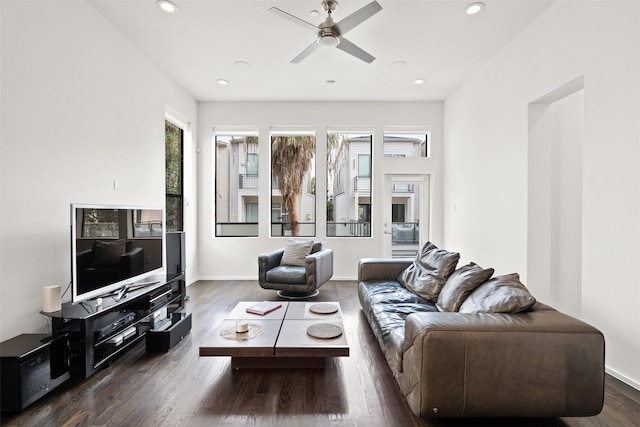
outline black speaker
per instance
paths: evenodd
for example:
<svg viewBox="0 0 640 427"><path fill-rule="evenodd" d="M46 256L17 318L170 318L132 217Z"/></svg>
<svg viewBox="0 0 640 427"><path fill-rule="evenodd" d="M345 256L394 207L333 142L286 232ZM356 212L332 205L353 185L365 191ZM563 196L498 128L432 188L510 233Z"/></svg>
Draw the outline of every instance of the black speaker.
<svg viewBox="0 0 640 427"><path fill-rule="evenodd" d="M166 270L168 278L174 277L183 273L186 269L186 259L185 232L181 231L182 232L166 232L166 254L167 266Z"/></svg>
<svg viewBox="0 0 640 427"><path fill-rule="evenodd" d="M1 381L0 392L0 406L2 411L20 411L30 405L69 378L69 342L66 334L55 337L42 334L23 334L0 343L0 377Z"/></svg>

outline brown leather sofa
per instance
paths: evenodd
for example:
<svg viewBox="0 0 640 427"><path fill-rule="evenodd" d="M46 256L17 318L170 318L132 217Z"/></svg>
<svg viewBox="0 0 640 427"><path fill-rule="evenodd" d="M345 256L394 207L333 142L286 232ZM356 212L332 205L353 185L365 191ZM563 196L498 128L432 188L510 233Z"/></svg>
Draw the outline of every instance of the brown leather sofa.
<svg viewBox="0 0 640 427"><path fill-rule="evenodd" d="M528 311L514 314L439 312L435 304L410 291L396 280L411 263L412 259L361 259L358 271L359 297L362 308L403 395L412 411L422 418L447 417L547 417L592 416L601 412L604 395L604 361L605 345L602 333L590 325L538 302Z"/></svg>

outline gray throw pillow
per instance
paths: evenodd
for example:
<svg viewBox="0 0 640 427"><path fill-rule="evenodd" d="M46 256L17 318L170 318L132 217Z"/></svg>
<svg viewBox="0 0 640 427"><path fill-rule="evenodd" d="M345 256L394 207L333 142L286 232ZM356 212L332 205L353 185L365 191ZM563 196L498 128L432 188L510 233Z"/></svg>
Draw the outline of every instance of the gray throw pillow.
<svg viewBox="0 0 640 427"><path fill-rule="evenodd" d="M456 312L470 293L472 291L485 282L494 274L494 268L483 269L474 262L456 269L447 280L438 296L436 304L439 311Z"/></svg>
<svg viewBox="0 0 640 427"><path fill-rule="evenodd" d="M455 269L460 256L459 253L449 252L443 249L440 249L431 242L427 242L418 253L414 262L398 276L398 281L411 291L427 299L435 302L443 286L448 278Z"/></svg>
<svg viewBox="0 0 640 427"><path fill-rule="evenodd" d="M280 265L303 266L305 265L305 259L310 253L313 245L313 241L307 241L289 240L286 246L281 260Z"/></svg>
<svg viewBox="0 0 640 427"><path fill-rule="evenodd" d="M474 290L461 305L458 311L461 313L516 313L529 309L535 304L536 300L524 285L520 282L518 273L510 274L496 277L489 280Z"/></svg>

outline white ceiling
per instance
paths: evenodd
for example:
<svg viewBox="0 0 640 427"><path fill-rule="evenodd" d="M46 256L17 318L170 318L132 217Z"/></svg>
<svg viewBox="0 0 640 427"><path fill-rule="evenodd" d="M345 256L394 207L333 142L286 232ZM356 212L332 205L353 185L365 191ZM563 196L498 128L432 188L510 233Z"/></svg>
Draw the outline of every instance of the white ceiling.
<svg viewBox="0 0 640 427"><path fill-rule="evenodd" d="M156 5L156 0L87 0L109 21L153 61L199 101L292 100L323 101L425 101L442 100L499 51L555 0L484 0L485 10L474 16L465 15L464 8L475 0L378 0L383 9L348 33L348 39L375 57L375 62L368 64L335 48L320 48L297 65L289 62L316 39L312 32L269 11L274 6L316 25L325 19L320 0L174 0L179 9L175 15L162 12ZM336 22L368 4L372 0L339 0L339 5L333 16ZM234 65L238 60L252 64L248 70ZM396 61L406 61L406 67L398 68L390 65ZM225 87L216 83L219 78L231 82ZM427 80L422 86L412 83L419 78ZM314 9L321 12L315 19L309 13Z"/></svg>

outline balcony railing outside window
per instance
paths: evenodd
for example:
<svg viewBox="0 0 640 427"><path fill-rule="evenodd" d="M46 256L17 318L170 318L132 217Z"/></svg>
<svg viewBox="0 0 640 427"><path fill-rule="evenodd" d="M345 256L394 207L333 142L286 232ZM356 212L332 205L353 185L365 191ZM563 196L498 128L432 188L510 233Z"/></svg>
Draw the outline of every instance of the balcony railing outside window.
<svg viewBox="0 0 640 427"><path fill-rule="evenodd" d="M370 194L371 186L371 178L369 177L359 177L357 176L353 178L353 190L357 192L363 192L369 194Z"/></svg>
<svg viewBox="0 0 640 427"><path fill-rule="evenodd" d="M271 222L271 235L275 237L286 236L292 236L291 231L291 222ZM315 229L316 225L315 222L300 222L299 225L300 229L300 233L298 237L311 237L315 236Z"/></svg>
<svg viewBox="0 0 640 427"><path fill-rule="evenodd" d="M259 176L256 174L239 174L239 189L256 189L258 188L258 184Z"/></svg>
<svg viewBox="0 0 640 427"><path fill-rule="evenodd" d="M419 223L398 222L394 222L392 225L392 244L417 244L419 241Z"/></svg>
<svg viewBox="0 0 640 427"><path fill-rule="evenodd" d="M234 222L236 223L220 223L216 224L216 236L221 237L247 237L258 236L258 222L252 222L240 223Z"/></svg>
<svg viewBox="0 0 640 427"><path fill-rule="evenodd" d="M414 184L392 184L392 192L395 193L414 193Z"/></svg>
<svg viewBox="0 0 640 427"><path fill-rule="evenodd" d="M362 221L352 220L341 222L327 222L327 235L334 237L371 237L371 223Z"/></svg>

